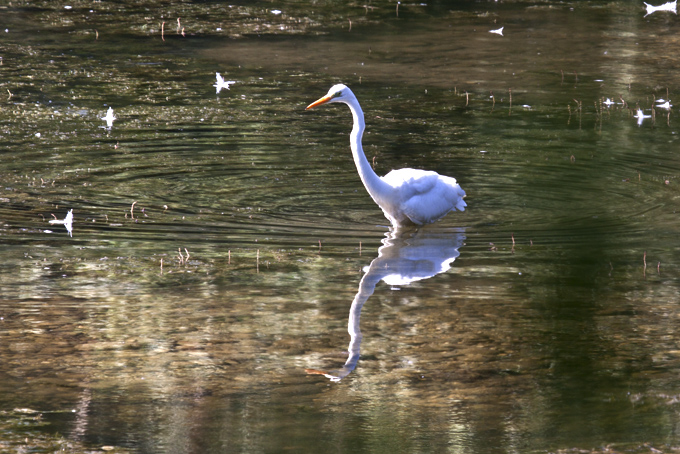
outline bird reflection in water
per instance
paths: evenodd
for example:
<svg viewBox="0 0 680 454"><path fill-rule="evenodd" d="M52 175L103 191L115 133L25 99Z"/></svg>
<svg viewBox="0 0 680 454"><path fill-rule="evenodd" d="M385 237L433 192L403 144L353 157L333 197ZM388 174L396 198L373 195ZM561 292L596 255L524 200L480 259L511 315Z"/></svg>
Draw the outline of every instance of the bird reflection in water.
<svg viewBox="0 0 680 454"><path fill-rule="evenodd" d="M306 373L323 375L333 381L340 381L354 370L359 359L362 334L360 328L360 316L363 305L374 292L376 285L381 281L392 287L408 285L416 281L427 279L449 270L453 262L459 255L459 248L464 245L464 229L444 229L427 226L417 230L401 230L388 232L378 251L379 255L366 267L350 309L348 327L350 338L348 350L349 357L341 369L330 371L307 369Z"/></svg>

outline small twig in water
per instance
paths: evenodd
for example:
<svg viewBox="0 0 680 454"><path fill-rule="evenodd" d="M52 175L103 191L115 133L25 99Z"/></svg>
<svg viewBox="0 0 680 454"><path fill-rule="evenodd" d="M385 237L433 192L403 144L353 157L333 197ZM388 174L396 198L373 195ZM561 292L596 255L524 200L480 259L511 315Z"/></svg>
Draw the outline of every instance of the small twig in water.
<svg viewBox="0 0 680 454"><path fill-rule="evenodd" d="M567 124L569 125L571 120L571 114L572 114L571 110L571 106L569 104L568 107L568 111L569 115Z"/></svg>
<svg viewBox="0 0 680 454"><path fill-rule="evenodd" d="M138 201L136 201L132 203L130 210L131 218L134 219L134 215L133 213L134 207L137 202Z"/></svg>
<svg viewBox="0 0 680 454"><path fill-rule="evenodd" d="M164 36L164 28L165 22L162 22L161 28L161 32L162 40L165 41Z"/></svg>
<svg viewBox="0 0 680 454"><path fill-rule="evenodd" d="M581 112L582 114L582 101L575 99L573 100L577 103L579 116L579 129L581 129L582 123Z"/></svg>

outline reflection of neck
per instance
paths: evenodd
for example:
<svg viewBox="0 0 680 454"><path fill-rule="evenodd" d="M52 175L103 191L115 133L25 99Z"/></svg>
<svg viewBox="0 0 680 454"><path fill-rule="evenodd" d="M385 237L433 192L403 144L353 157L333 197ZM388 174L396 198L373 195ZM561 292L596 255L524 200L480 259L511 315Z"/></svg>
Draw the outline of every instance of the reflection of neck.
<svg viewBox="0 0 680 454"><path fill-rule="evenodd" d="M355 369L360 356L362 337L360 326L361 311L367 300L373 295L376 285L382 280L391 285L408 285L414 281L430 278L449 269L450 265L459 255L458 248L462 247L465 237L462 230L425 235L426 227L398 234L399 232L388 232L383 240L383 245L379 250L379 254L367 268L360 282L349 312L348 331L351 337L348 349L349 357L341 369L323 374L333 381L339 381L348 375Z"/></svg>
<svg viewBox="0 0 680 454"><path fill-rule="evenodd" d="M340 380L352 372L356 366L360 356L360 348L363 337L360 328L360 322L361 312L364 304L373 294L376 286L384 276L384 270L376 264L384 260L383 255L393 247L396 239L394 232L387 232L383 241L383 246L379 248L379 256L374 259L368 267L359 284L359 287L350 308L348 326L348 332L350 335L350 341L348 349L349 357L341 369L331 372L331 380L336 381Z"/></svg>
<svg viewBox="0 0 680 454"><path fill-rule="evenodd" d="M355 368L360 356L360 348L363 336L360 330L360 321L361 311L365 303L374 292L376 284L381 280L381 275L377 273L371 273L370 269L362 278L360 282L358 291L354 298L349 312L348 331L350 335L350 341L348 349L349 357L341 369L329 373L331 380L338 381L351 373ZM379 259L377 257L374 262Z"/></svg>

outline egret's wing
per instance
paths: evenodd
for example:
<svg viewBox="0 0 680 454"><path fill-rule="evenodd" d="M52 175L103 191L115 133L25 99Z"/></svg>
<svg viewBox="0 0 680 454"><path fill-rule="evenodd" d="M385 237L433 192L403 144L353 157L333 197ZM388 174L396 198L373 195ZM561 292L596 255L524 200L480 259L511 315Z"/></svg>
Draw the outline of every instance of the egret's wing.
<svg viewBox="0 0 680 454"><path fill-rule="evenodd" d="M404 214L416 224L424 224L432 222L440 218L453 209L464 210L466 205L463 199L465 193L454 178L440 175L435 172L413 169L402 169L391 172L382 178L401 191L401 207Z"/></svg>
<svg viewBox="0 0 680 454"><path fill-rule="evenodd" d="M402 196L402 200L409 198L416 195L426 193L432 189L436 184L439 176L436 172L417 169L403 168L404 169L393 170L381 178L395 188L401 188Z"/></svg>

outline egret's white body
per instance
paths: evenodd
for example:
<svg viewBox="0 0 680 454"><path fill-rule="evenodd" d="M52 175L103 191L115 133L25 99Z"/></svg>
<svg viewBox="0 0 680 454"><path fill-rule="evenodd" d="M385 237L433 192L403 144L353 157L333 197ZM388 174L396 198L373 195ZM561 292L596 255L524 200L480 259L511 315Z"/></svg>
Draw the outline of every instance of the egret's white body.
<svg viewBox="0 0 680 454"><path fill-rule="evenodd" d="M350 137L350 143L353 156L359 175L368 192L383 211L385 215L395 227L411 223L421 225L433 222L454 210L464 211L466 204L464 200L465 192L452 177L440 175L433 171L406 168L392 171L380 178L373 170L366 157L362 147L362 138L365 127L363 112L355 96L349 88L342 84L331 87L327 95L306 107L309 109L325 103L340 102L348 104L353 116L353 127Z"/></svg>

